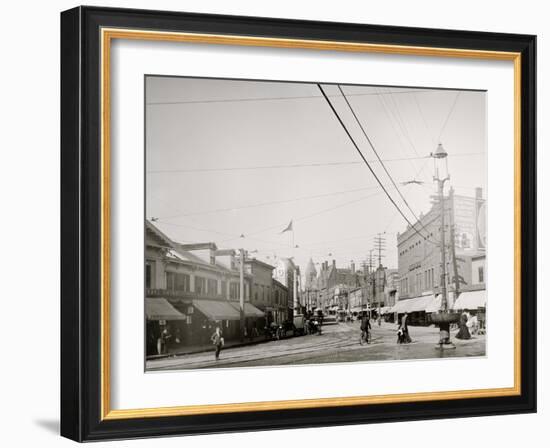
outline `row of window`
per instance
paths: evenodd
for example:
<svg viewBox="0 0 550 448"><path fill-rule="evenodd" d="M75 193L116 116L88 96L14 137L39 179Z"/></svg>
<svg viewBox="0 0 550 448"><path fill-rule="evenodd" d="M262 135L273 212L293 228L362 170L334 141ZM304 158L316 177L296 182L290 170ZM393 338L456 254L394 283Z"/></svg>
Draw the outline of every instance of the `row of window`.
<svg viewBox="0 0 550 448"><path fill-rule="evenodd" d="M264 285L260 285L255 283L254 286L254 300L256 301L260 301L265 302L271 295L271 287Z"/></svg>
<svg viewBox="0 0 550 448"><path fill-rule="evenodd" d="M194 291L197 295L214 296L221 296L225 295L223 292L227 291L227 281L220 281L221 288L218 290L218 280L199 276L194 276ZM166 283L166 289L172 291L187 292L191 292L191 279L189 274L166 271L165 273ZM232 281L229 285L229 298L237 301L240 297L240 284ZM151 265L146 265L146 287L151 289Z"/></svg>
<svg viewBox="0 0 550 448"><path fill-rule="evenodd" d="M420 293L424 291L433 289L439 283L436 281L434 267L425 271L416 273L414 277L410 277L412 281L409 282L409 277L402 278L400 281L400 290L403 295Z"/></svg>
<svg viewBox="0 0 550 448"><path fill-rule="evenodd" d="M266 301L270 301L271 297L273 297L274 304L278 305L283 304L284 296L280 290L275 288L272 296L272 291L271 286L254 284L254 293L253 300L256 302L261 302L265 303Z"/></svg>
<svg viewBox="0 0 550 448"><path fill-rule="evenodd" d="M421 245L423 242L423 240L417 240L416 242L411 245L407 248L399 252L399 255L402 256L412 250L416 247ZM433 239L433 233L431 233L427 235L427 238L432 239Z"/></svg>
<svg viewBox="0 0 550 448"><path fill-rule="evenodd" d="M223 292L227 291L227 281L221 281L221 290L218 290L218 281L214 279L198 276L194 276L194 292L199 295L216 296L216 295L223 296ZM166 285L166 289L171 291L186 292L191 292L191 279L190 274L167 271L165 273ZM270 286L254 284L254 300L265 302L271 297L272 292ZM229 287L229 297L232 301L240 299L240 284L237 282L230 282ZM146 263L145 280L146 288L152 288L153 282L153 269L154 267L152 263ZM274 289L273 294L275 304L282 304L284 299L284 294L277 289Z"/></svg>

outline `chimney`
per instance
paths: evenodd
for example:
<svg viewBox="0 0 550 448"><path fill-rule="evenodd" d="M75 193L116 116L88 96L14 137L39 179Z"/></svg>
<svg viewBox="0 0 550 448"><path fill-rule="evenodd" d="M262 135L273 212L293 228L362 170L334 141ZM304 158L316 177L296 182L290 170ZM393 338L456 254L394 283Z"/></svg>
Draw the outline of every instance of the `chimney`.
<svg viewBox="0 0 550 448"><path fill-rule="evenodd" d="M235 252L233 249L224 249L222 250L215 250L210 254L211 260L212 262L212 257L214 257L214 262L217 256L218 257L228 257L222 261L225 265L227 262L227 267L231 269L236 269Z"/></svg>
<svg viewBox="0 0 550 448"><path fill-rule="evenodd" d="M336 268L336 262L334 258L332 261L332 264L333 268Z"/></svg>
<svg viewBox="0 0 550 448"><path fill-rule="evenodd" d="M477 187L475 190L475 195L476 199L482 199L482 195L483 191L481 187Z"/></svg>
<svg viewBox="0 0 550 448"><path fill-rule="evenodd" d="M355 263L353 262L351 262L351 273L354 274L355 274Z"/></svg>
<svg viewBox="0 0 550 448"><path fill-rule="evenodd" d="M209 251L210 259L210 263L211 265L215 265L216 263L216 251L212 246Z"/></svg>

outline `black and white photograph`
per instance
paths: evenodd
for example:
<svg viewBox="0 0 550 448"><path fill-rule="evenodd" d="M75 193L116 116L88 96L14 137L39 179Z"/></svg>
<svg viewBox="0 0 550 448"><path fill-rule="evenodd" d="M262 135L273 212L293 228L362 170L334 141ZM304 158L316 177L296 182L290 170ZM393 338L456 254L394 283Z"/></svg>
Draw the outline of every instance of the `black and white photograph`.
<svg viewBox="0 0 550 448"><path fill-rule="evenodd" d="M190 369L271 366L485 356L488 325L486 293L487 261L486 91L413 87L145 76L145 92L145 309L147 371Z"/></svg>

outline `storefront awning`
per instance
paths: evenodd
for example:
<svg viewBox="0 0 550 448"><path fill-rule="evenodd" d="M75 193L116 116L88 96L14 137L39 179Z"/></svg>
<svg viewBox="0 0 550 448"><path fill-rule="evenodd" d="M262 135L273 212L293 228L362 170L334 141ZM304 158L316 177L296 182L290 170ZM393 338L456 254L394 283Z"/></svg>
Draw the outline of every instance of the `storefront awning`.
<svg viewBox="0 0 550 448"><path fill-rule="evenodd" d="M180 312L169 303L166 299L162 298L145 298L145 310L146 316L148 320L183 320L187 319L187 316Z"/></svg>
<svg viewBox="0 0 550 448"><path fill-rule="evenodd" d="M425 311L434 307L434 303L436 299L434 295L427 295L414 298L406 299L399 300L389 311L393 313L405 313Z"/></svg>
<svg viewBox="0 0 550 448"><path fill-rule="evenodd" d="M217 321L226 320L240 320L240 314L238 310L232 306L230 302L219 300L206 300L197 299L193 300L193 306L194 306L203 314L211 320Z"/></svg>
<svg viewBox="0 0 550 448"><path fill-rule="evenodd" d="M221 300L203 300L198 299L193 300L193 304L199 311L210 319L215 321L224 320L240 320L240 307L239 302L232 302ZM245 303L244 310L245 317L250 318L257 318L264 317L265 313L246 301Z"/></svg>
<svg viewBox="0 0 550 448"><path fill-rule="evenodd" d="M476 291L470 291L462 292L454 303L453 308L455 310L475 310L482 307L486 307L486 290L480 290Z"/></svg>
<svg viewBox="0 0 550 448"><path fill-rule="evenodd" d="M264 317L265 313L257 308L251 304L245 301L244 305L244 309L245 317L250 318L257 318ZM232 303L231 305L235 307L240 317L240 307L239 303Z"/></svg>

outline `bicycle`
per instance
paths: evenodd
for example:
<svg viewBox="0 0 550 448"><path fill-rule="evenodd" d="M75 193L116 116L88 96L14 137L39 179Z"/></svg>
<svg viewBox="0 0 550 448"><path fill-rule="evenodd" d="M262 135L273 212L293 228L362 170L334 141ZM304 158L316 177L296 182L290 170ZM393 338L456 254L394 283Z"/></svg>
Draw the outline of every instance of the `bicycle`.
<svg viewBox="0 0 550 448"><path fill-rule="evenodd" d="M365 341L368 344L370 344L371 340L371 333L368 329L366 330L362 330L361 332L360 341L360 345L364 345Z"/></svg>

